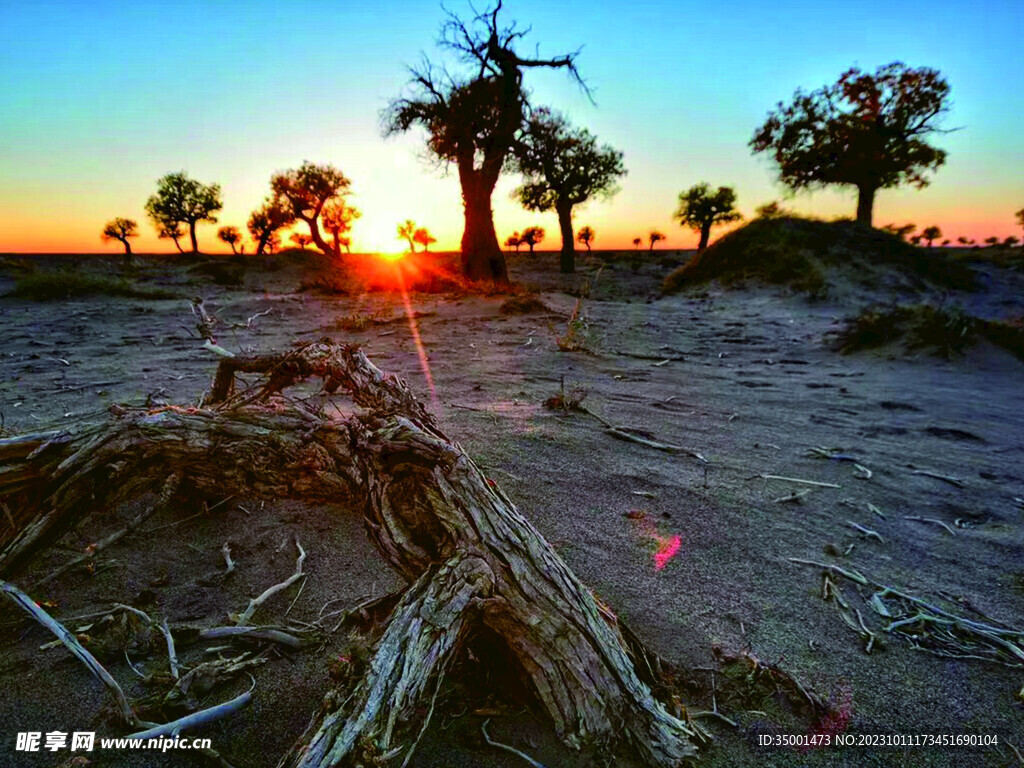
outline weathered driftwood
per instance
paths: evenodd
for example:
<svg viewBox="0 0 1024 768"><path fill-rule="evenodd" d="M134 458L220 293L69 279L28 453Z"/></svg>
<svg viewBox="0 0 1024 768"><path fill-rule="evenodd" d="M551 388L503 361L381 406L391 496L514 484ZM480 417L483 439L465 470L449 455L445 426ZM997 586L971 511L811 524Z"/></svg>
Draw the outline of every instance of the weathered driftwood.
<svg viewBox="0 0 1024 768"><path fill-rule="evenodd" d="M0 495L18 515L16 535L0 535L0 574L7 574L94 509L107 509L142 493L159 491L169 473L181 474L196 493L341 502L361 507L368 530L380 553L410 583L384 627L365 676L352 690L332 693L281 765L309 768L358 763L365 755L407 754L425 723L417 711L430 711L440 682L470 633L490 632L567 745L627 748L651 766L675 766L694 753L695 729L667 712L633 664L644 653L569 569L513 504L439 428L405 383L382 373L356 348L324 341L278 356L224 358L203 408L169 406L150 410L116 409L108 423L0 441ZM325 399L341 388L354 404L344 418L279 395L285 387L308 378L322 379ZM261 372L263 383L240 394L233 393L236 372Z"/></svg>

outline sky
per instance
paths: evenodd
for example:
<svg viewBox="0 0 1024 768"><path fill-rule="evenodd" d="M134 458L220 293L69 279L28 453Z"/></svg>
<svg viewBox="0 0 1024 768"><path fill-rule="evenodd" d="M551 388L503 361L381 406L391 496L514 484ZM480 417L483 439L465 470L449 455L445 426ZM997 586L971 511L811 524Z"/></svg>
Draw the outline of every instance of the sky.
<svg viewBox="0 0 1024 768"><path fill-rule="evenodd" d="M437 250L457 249L462 230L462 208L457 177L427 160L422 132L384 139L380 111L407 89L408 67L423 60L447 61L435 44L445 12L435 0L320 1L242 0L96 2L0 0L0 252L120 252L120 244L100 242L104 222L121 215L139 221L135 252L173 252L173 244L159 240L143 209L160 176L182 170L202 182L222 185L224 206L217 225L199 225L200 248L211 253L226 249L214 236L221 224L244 228L249 214L267 195L272 174L306 161L335 164L353 181L351 202L363 212L352 234L355 251L400 251L396 225L410 217L438 237ZM573 223L595 228L595 248L630 248L632 239L656 229L669 236L664 248L693 248L698 237L672 220L680 192L699 182L735 187L743 215L774 199L803 214L830 217L855 213L854 192L831 188L786 198L770 158L752 155L747 143L772 108L795 93L831 84L851 65L870 70L893 61L939 69L952 85L952 107L942 125L956 130L933 139L949 156L927 189L882 190L876 200L875 223L939 225L947 238L1022 235L1013 213L1024 206L1024 4L1017 0L822 3L740 0L728 4L650 0L506 0L501 18L533 26L519 53L552 56L582 47L577 64L593 92L593 103L560 71L529 70L525 77L534 105L550 105L622 152L628 172L615 196L578 208ZM517 179L502 179L493 198L498 239L531 225L546 227L548 248L559 246L556 217L524 211L511 197ZM449 0L446 7L466 17L468 3Z"/></svg>

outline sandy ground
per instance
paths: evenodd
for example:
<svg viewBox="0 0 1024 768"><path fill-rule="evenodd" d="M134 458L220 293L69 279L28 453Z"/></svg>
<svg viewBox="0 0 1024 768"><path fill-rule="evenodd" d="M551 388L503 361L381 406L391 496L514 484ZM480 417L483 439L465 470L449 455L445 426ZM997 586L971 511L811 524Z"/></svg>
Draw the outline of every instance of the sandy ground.
<svg viewBox="0 0 1024 768"><path fill-rule="evenodd" d="M808 301L765 289L656 297L666 266L649 262L636 273L623 261L605 267L584 307L587 350L565 352L556 342L597 259L569 278L555 274L554 255L513 259L512 278L535 286L552 312L511 317L498 312L504 298L415 294L409 298L434 385L431 392L400 296L379 293L356 297L296 293L300 278L288 270L247 273L245 287L222 288L163 266L143 266L142 280L180 292L178 301L94 298L42 303L0 297L0 406L8 432L27 431L93 413L119 401L196 402L217 362L199 347L186 297L199 295L229 323L271 311L219 339L227 349L268 351L322 335L362 343L377 366L407 378L439 417L445 431L479 461L582 579L657 652L684 667L709 667L713 643L772 662L821 695L849 703L848 734L996 734L998 748L825 748L807 751L758 746L759 734L812 732L812 722L774 717L770 702L744 709L717 702L739 728L706 720L716 739L701 762L710 766L1016 766L1009 742L1024 749L1020 668L932 656L895 637L871 654L821 594L821 569L790 563L789 557L833 562L973 616L1024 626L1024 466L1024 364L995 347L979 346L953 362L887 352L843 357L830 350L828 335L853 308ZM308 551L306 586L279 596L263 615L278 621L294 598L290 617L312 621L328 599L347 606L398 587L349 510L229 500L195 520L195 510L170 510L100 556L95 575L68 572L32 597L52 601L58 619L82 615L120 601L151 601L171 620L209 626L294 570L296 536ZM51 767L69 755L14 753L17 731L113 730L103 690L64 649L39 650L51 637L6 607L0 613L0 765ZM277 654L255 671L254 706L201 732L238 768L269 766L300 735L328 686L326 661L344 648L338 637L321 653ZM441 768L526 765L521 759L483 744L479 716L452 708L438 716L410 765ZM568 752L528 711L506 705L491 723L491 737L515 746L550 768L595 764ZM563 386L587 390L585 404L608 420L701 453L709 463L614 440L587 414L552 412L541 405ZM117 527L134 511L118 510L92 519L13 579L24 587ZM166 756L106 752L90 755L98 766L202 765L182 753ZM146 692L123 659L112 658L108 668L134 697ZM807 453L813 447L839 448L871 472ZM360 331L338 330L339 318L366 313L381 321ZM682 547L662 568L656 568L655 549L678 534ZM229 540L238 570L225 579L220 548ZM764 473L839 485L819 487L759 478ZM207 706L245 689L246 679L214 693ZM861 536L851 522L877 531L883 541ZM956 532L908 518L939 518ZM915 470L956 477L961 488ZM797 504L775 500L811 488ZM878 616L864 617L878 631Z"/></svg>

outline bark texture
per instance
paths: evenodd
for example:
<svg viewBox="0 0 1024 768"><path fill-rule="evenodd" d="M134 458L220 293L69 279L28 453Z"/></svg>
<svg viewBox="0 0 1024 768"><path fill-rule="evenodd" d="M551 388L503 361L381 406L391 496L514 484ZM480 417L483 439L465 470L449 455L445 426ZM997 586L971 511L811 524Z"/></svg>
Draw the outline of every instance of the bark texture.
<svg viewBox="0 0 1024 768"><path fill-rule="evenodd" d="M497 486L489 482L463 450L444 435L404 382L381 373L359 349L323 340L282 355L224 359L202 409L183 407L113 411L110 422L0 440L0 496L14 515L15 533L0 536L0 574L5 576L86 514L162 488L169 473L180 473L196 490L318 502L342 500L362 509L370 535L384 558L410 582L376 644L366 675L350 690L330 692L302 737L279 764L290 768L372 764L372 760L408 753L427 724L440 683L470 633L485 630L503 643L502 651L566 743L574 747L627 748L651 766L676 766L695 753L693 728L665 712L633 662L644 650L579 580ZM349 417L328 417L325 410L277 397L284 387L311 376L324 380L324 400L340 390L350 395ZM237 396L232 389L236 371L263 372L263 386Z"/></svg>

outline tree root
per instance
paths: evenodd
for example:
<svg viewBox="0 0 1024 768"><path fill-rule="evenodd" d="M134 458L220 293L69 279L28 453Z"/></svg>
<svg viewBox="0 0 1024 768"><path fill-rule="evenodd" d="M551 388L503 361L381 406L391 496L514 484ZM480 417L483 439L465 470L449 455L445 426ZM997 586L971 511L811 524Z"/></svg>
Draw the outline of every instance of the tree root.
<svg viewBox="0 0 1024 768"><path fill-rule="evenodd" d="M323 768L407 753L427 724L439 684L472 632L485 631L569 747L624 748L649 767L673 768L695 754L699 728L669 714L637 670L620 622L596 600L506 496L440 428L403 382L381 373L357 348L322 340L276 356L223 358L204 408L166 406L154 409L114 408L111 422L68 431L0 440L0 498L23 510L16 536L0 536L0 573L8 573L94 509L108 509L164 485L168 468L186 478L196 493L360 505L369 534L380 553L408 582L374 648L365 676L352 687L332 693L281 765ZM285 387L312 376L323 380L323 402L343 389L355 404L346 417L331 416L311 398L302 403L280 395ZM238 623L243 626L262 600L302 577L302 547L294 576L254 599ZM235 372L264 373L263 384L242 395L234 395Z"/></svg>

